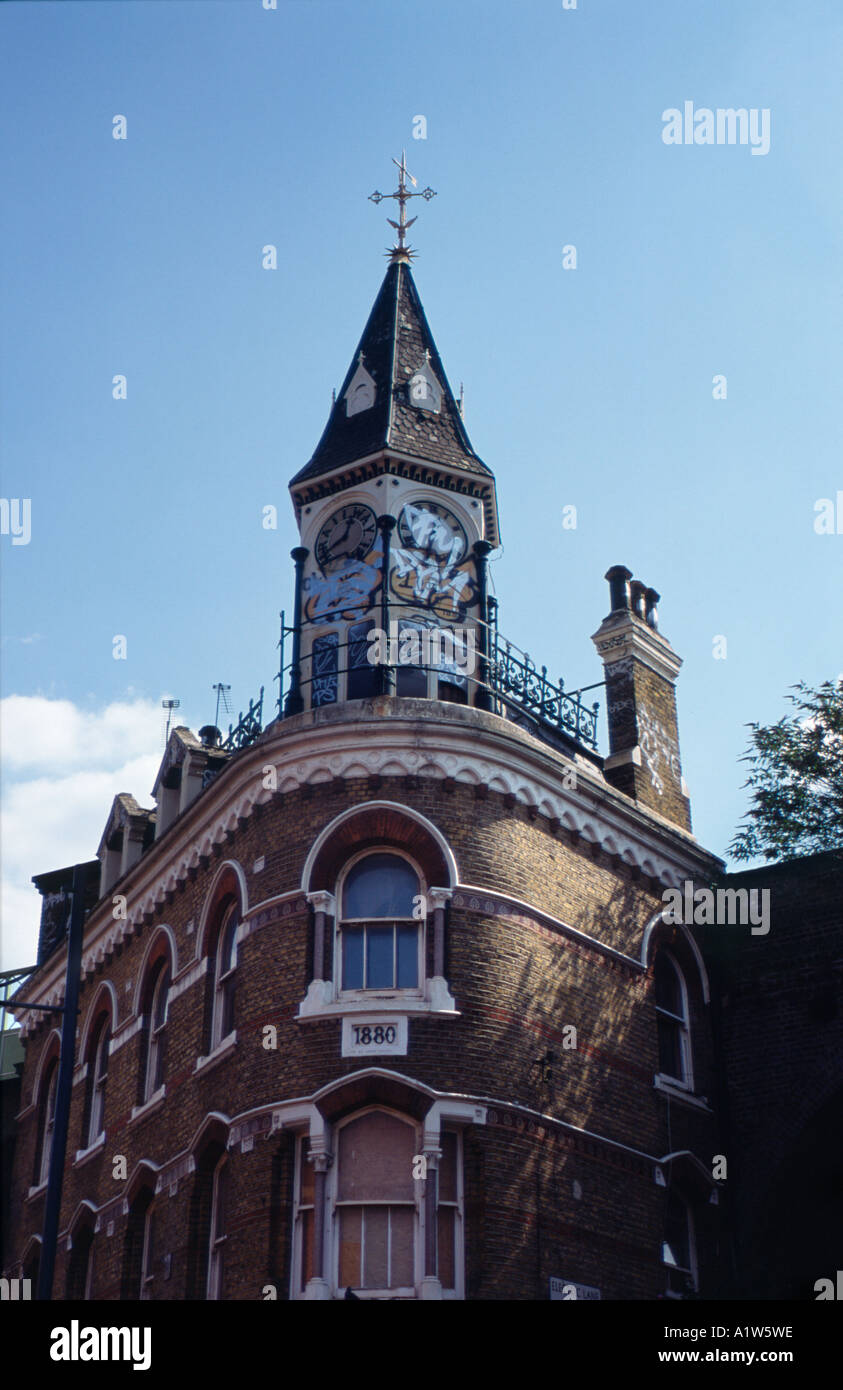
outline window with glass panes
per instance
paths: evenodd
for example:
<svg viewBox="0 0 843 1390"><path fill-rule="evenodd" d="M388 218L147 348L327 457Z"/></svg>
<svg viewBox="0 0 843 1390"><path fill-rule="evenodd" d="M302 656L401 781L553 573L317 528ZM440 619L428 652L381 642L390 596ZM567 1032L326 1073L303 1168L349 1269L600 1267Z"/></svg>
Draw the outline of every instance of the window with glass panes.
<svg viewBox="0 0 843 1390"><path fill-rule="evenodd" d="M50 1161L52 1148L57 1096L58 1070L58 1057L49 1064L42 1086L42 1104L39 1127L38 1161L35 1174L36 1186L48 1182Z"/></svg>
<svg viewBox="0 0 843 1390"><path fill-rule="evenodd" d="M684 986L676 964L668 953L662 950L657 955L654 968L659 1058L659 1069L662 1074L687 1085L690 1081L687 1006Z"/></svg>
<svg viewBox="0 0 843 1390"><path fill-rule="evenodd" d="M419 985L420 921L412 916L420 890L418 874L407 860L396 854L375 853L358 860L349 870L342 886L341 945L341 977L343 990L416 989Z"/></svg>
<svg viewBox="0 0 843 1390"><path fill-rule="evenodd" d="M108 1069L110 1038L109 1016L105 1014L99 1023L92 1048L89 1055L89 1119L87 1132L83 1141L86 1146L93 1145L104 1130L105 1104L105 1097Z"/></svg>
<svg viewBox="0 0 843 1390"><path fill-rule="evenodd" d="M380 672L378 667L369 661L370 646L368 638L375 625L373 619L348 626L347 671L347 680L346 695L348 700L370 698L379 693Z"/></svg>
<svg viewBox="0 0 843 1390"><path fill-rule="evenodd" d="M170 969L168 961L162 961L157 969L152 990L147 1040L146 1070L144 1092L144 1100L149 1100L163 1083L165 1062L166 1027L170 978Z"/></svg>
<svg viewBox="0 0 843 1390"><path fill-rule="evenodd" d="M207 1296L209 1300L220 1300L224 1298L224 1256L227 1237L227 1219L229 1168L228 1160L224 1154L217 1164L213 1174L210 1229L209 1234Z"/></svg>
<svg viewBox="0 0 843 1390"><path fill-rule="evenodd" d="M141 1257L141 1272L140 1295L141 1300L151 1300L154 1296L155 1260L155 1238L156 1212L154 1202L150 1202L146 1209L143 1221L143 1237Z"/></svg>
<svg viewBox="0 0 843 1390"><path fill-rule="evenodd" d="M316 708L329 703L336 703L338 696L338 666L339 634L334 632L315 638L312 647L312 669L311 706Z"/></svg>
<svg viewBox="0 0 843 1390"><path fill-rule="evenodd" d="M441 1158L439 1162L437 1232L438 1276L444 1290L456 1290L457 1262L457 1251L460 1195L459 1190L459 1166L458 1161L459 1139L455 1132L443 1130L440 1139Z"/></svg>
<svg viewBox="0 0 843 1390"><path fill-rule="evenodd" d="M300 1276L299 1283L300 1291L304 1291L308 1282L312 1278L314 1265L313 1254L315 1177L313 1164L308 1158L310 1147L310 1138L306 1136L298 1140L298 1199L296 1212L297 1236L299 1251Z"/></svg>
<svg viewBox="0 0 843 1390"><path fill-rule="evenodd" d="M671 1292L682 1293L694 1288L692 1219L689 1205L676 1190L668 1192L664 1223L664 1234L662 1242L662 1262L668 1269L668 1287Z"/></svg>
<svg viewBox="0 0 843 1390"><path fill-rule="evenodd" d="M220 932L218 947L217 972L217 983L215 992L213 1046L218 1045L234 1030L234 1009L235 975L237 959L237 946L236 939L239 922L239 912L235 904L228 911Z"/></svg>

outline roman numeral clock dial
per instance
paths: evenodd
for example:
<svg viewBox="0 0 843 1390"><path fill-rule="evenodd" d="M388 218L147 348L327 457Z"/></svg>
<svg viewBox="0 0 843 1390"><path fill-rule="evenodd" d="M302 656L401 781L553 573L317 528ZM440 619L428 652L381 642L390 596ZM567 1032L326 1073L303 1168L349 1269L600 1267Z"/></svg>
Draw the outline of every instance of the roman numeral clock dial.
<svg viewBox="0 0 843 1390"><path fill-rule="evenodd" d="M376 513L361 503L349 503L331 515L319 531L315 547L316 560L325 575L355 560L360 561L373 549L377 534Z"/></svg>

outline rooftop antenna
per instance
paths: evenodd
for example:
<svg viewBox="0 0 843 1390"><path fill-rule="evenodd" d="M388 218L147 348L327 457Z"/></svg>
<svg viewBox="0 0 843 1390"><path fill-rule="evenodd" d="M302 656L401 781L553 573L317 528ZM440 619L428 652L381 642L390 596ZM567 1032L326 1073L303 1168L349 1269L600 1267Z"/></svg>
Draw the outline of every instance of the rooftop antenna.
<svg viewBox="0 0 843 1390"><path fill-rule="evenodd" d="M215 716L215 725L219 727L219 717L220 703L222 702L224 713L229 716L231 715L231 709L227 695L231 688L231 684L225 684L221 683L215 683L212 687L217 693L216 709Z"/></svg>
<svg viewBox="0 0 843 1390"><path fill-rule="evenodd" d="M163 708L167 710L167 721L165 735L165 748L168 741L173 710L180 707L180 700L176 699L166 699L161 702Z"/></svg>

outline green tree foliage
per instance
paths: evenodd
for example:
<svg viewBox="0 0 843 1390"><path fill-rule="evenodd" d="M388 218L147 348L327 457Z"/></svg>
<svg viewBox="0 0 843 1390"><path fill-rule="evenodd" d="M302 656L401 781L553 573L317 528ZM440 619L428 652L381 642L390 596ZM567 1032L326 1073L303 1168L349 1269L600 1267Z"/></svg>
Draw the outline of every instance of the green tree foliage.
<svg viewBox="0 0 843 1390"><path fill-rule="evenodd" d="M835 681L825 681L814 691L803 681L792 688L798 693L786 697L795 707L795 713L767 727L752 722L750 746L742 761L750 764L750 775L744 785L752 789L752 803L743 823L738 829L728 852L738 860L761 858L773 860L843 847L843 677Z"/></svg>

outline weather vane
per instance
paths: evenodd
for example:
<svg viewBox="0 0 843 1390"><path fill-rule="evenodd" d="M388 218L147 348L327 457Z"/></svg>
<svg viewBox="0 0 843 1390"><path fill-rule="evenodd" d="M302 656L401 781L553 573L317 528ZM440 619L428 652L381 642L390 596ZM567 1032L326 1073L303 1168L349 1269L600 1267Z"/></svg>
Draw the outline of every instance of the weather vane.
<svg viewBox="0 0 843 1390"><path fill-rule="evenodd" d="M415 255L415 251L406 244L405 239L408 229L418 219L414 217L408 220L406 216L406 205L410 198L421 196L428 201L437 194L429 186L419 192L408 192L406 184L407 178L415 188L418 182L406 169L406 154L403 150L401 161L393 160L399 170L399 186L396 192L385 195L378 191L369 196L370 200L378 204L386 197L397 199L399 206L399 220L387 219L389 223L398 232L398 244L386 251L391 261L408 263Z"/></svg>

